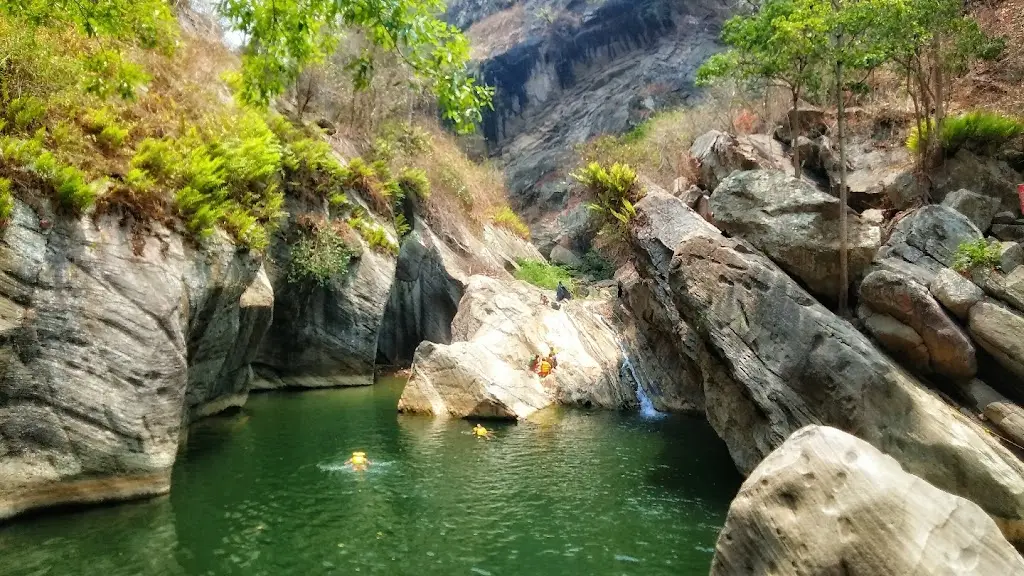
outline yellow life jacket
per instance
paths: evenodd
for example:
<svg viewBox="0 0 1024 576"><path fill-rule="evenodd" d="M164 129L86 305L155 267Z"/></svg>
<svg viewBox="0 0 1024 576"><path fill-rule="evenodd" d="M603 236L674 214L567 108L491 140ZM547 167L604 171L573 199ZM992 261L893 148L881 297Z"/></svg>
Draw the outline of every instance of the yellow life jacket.
<svg viewBox="0 0 1024 576"><path fill-rule="evenodd" d="M352 459L351 457L351 462L353 466L361 466L367 464L367 460L364 454L353 454Z"/></svg>
<svg viewBox="0 0 1024 576"><path fill-rule="evenodd" d="M473 430L474 434L478 436L485 436L489 433L488 432L485 427L480 426L476 426Z"/></svg>
<svg viewBox="0 0 1024 576"><path fill-rule="evenodd" d="M546 377L551 371L551 363L546 359L541 361L539 371L539 375L542 377Z"/></svg>

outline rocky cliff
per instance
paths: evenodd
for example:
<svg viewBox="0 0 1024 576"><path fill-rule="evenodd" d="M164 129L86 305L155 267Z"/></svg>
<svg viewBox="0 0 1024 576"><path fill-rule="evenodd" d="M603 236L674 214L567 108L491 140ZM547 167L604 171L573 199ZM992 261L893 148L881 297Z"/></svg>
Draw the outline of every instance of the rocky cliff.
<svg viewBox="0 0 1024 576"><path fill-rule="evenodd" d="M495 107L485 116L484 131L490 154L502 157L508 180L522 207L533 207L539 202L551 208L565 200L565 185L558 173L572 147L598 134L620 132L640 122L657 108L686 101L693 93L692 82L694 71L716 48L719 27L729 3L720 1L628 0L456 0L450 4L448 19L468 29L483 80L496 88Z"/></svg>

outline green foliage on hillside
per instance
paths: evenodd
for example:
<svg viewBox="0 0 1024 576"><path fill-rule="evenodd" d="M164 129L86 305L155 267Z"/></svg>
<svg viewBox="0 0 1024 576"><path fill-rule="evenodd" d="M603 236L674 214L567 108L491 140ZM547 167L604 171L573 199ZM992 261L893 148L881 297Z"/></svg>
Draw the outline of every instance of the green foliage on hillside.
<svg viewBox="0 0 1024 576"><path fill-rule="evenodd" d="M541 288L555 291L559 282L566 286L571 292L575 293L575 282L573 273L568 269L542 261L527 259L517 259L518 268L514 275L516 279L524 281Z"/></svg>
<svg viewBox="0 0 1024 576"><path fill-rule="evenodd" d="M939 136L939 142L946 154L955 154L958 149L965 148L982 152L992 152L1002 145L1024 133L1024 121L1016 118L989 111L972 111L953 117L947 118L942 128L942 132ZM911 151L921 153L922 143L928 139L928 131L934 127L934 121L929 121L919 126L913 126L905 143Z"/></svg>
<svg viewBox="0 0 1024 576"><path fill-rule="evenodd" d="M345 223L340 221L328 222L324 218L299 218L299 239L291 246L291 258L288 278L290 282L310 281L321 286L326 286L332 281L346 274L355 251L350 244L349 232Z"/></svg>
<svg viewBox="0 0 1024 576"><path fill-rule="evenodd" d="M636 172L628 165L616 163L607 168L596 162L593 162L570 175L587 188L596 199L587 207L598 214L602 233L617 239L621 239L627 237L633 219L636 215L634 204L643 197L643 191L638 181Z"/></svg>

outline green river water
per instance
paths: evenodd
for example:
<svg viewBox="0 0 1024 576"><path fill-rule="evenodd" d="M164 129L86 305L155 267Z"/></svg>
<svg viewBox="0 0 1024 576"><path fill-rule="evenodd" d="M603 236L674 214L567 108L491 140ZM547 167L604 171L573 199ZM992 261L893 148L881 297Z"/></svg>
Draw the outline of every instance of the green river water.
<svg viewBox="0 0 1024 576"><path fill-rule="evenodd" d="M0 576L271 575L547 576L576 574L591 576L707 574L718 529L741 481L722 443L704 421L684 417L555 410L542 413L533 423L495 425L495 439L481 441L469 435L470 423L395 414L401 382L385 381L370 388L253 395L242 413L200 421L193 429L175 468L171 496L145 502L40 515L0 526ZM364 450L373 463L368 472L356 473L342 465L353 450Z"/></svg>

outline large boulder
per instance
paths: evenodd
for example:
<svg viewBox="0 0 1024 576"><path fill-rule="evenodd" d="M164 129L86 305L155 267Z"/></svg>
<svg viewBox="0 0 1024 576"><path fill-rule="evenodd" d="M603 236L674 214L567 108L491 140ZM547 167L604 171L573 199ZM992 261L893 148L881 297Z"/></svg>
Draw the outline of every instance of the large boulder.
<svg viewBox="0 0 1024 576"><path fill-rule="evenodd" d="M112 215L75 221L17 202L0 246L0 520L29 510L51 506L121 500L167 493L183 426L191 420L244 401L251 377L249 363L270 320L273 297L256 257L238 251L223 238L214 238L203 251L196 251L178 235L156 225L151 234L141 235Z"/></svg>
<svg viewBox="0 0 1024 576"><path fill-rule="evenodd" d="M991 425L995 427L1012 442L1020 446L1024 446L1024 409L1012 401L1003 396L980 380L975 379L960 384L960 391Z"/></svg>
<svg viewBox="0 0 1024 576"><path fill-rule="evenodd" d="M799 430L752 472L732 504L717 543L711 576L730 576L740 574L840 574L882 576L903 576L911 574L1003 575L1024 574L1024 560L1002 535L996 523L975 503L947 492L902 469L899 463L868 443L834 428L811 426Z"/></svg>
<svg viewBox="0 0 1024 576"><path fill-rule="evenodd" d="M698 169L698 182L703 189L713 192L723 180L735 171L761 169L792 170L780 146L767 137L757 135L737 137L717 130L713 130L698 137L691 146L689 154L696 161Z"/></svg>
<svg viewBox="0 0 1024 576"><path fill-rule="evenodd" d="M966 189L961 189L947 194L941 205L950 207L964 215L982 232L987 231L992 224L993 218L1000 207L1000 199L976 193Z"/></svg>
<svg viewBox="0 0 1024 576"><path fill-rule="evenodd" d="M946 314L924 286L891 272L879 270L869 274L860 285L860 300L874 311L887 315L911 328L919 334L928 354L923 369L957 380L969 380L977 373L977 364L974 347L969 337ZM911 350L905 351L901 346L893 347L891 342L875 333L886 346L898 355L908 352L917 369L921 369L920 347L915 344ZM873 323L866 322L868 329L873 332Z"/></svg>
<svg viewBox="0 0 1024 576"><path fill-rule="evenodd" d="M1020 378L1024 377L1024 316L996 303L985 301L977 304L971 308L969 315L969 330L975 341L995 358L997 362Z"/></svg>
<svg viewBox="0 0 1024 576"><path fill-rule="evenodd" d="M927 205L913 211L901 218L895 226L890 236L878 253L879 258L901 259L906 262L936 273L951 265L955 253L960 244L982 238L982 233L966 216L948 206L936 205Z"/></svg>
<svg viewBox="0 0 1024 576"><path fill-rule="evenodd" d="M984 291L971 281L950 269L944 268L936 276L929 286L930 293L944 306L962 320L966 320L970 309L984 298Z"/></svg>
<svg viewBox="0 0 1024 576"><path fill-rule="evenodd" d="M1024 178L1005 162L1000 160L981 157L967 150L960 150L954 157L946 160L941 170L931 175L935 197L942 200L949 194L961 189L968 189L993 199L997 202L1000 210L1009 211L1018 216L1020 215L1020 202L1015 188Z"/></svg>
<svg viewBox="0 0 1024 576"><path fill-rule="evenodd" d="M452 325L452 345L424 343L417 349L410 378L399 404L401 411L458 417L526 418L538 409L553 403L608 408L633 407L637 405L636 383L624 366L626 355L611 324L611 311L597 309L598 302L568 301L557 310L551 307L540 290L519 282L498 280L484 276L473 276L469 280ZM558 367L550 376L542 381L528 369L533 355L547 353L549 344L557 348Z"/></svg>
<svg viewBox="0 0 1024 576"><path fill-rule="evenodd" d="M835 299L840 287L839 248L839 200L809 184L779 172L765 171L737 172L724 180L711 197L711 205L716 225L729 235L742 238L757 247L789 273L803 282L813 294ZM848 210L848 253L850 278L856 278L871 263L882 241L879 226L863 221L854 211Z"/></svg>
<svg viewBox="0 0 1024 576"><path fill-rule="evenodd" d="M901 462L906 469L943 489L973 500L1002 522L1003 528L1017 540L1024 510L1024 465L983 431L940 400L872 345L867 338L814 300L771 261L742 241L730 239L696 222L700 217L684 208L671 218L688 230L677 245L669 274L672 299L680 318L696 332L697 359L704 387L705 408L709 421L725 441L739 469L747 473L797 429L816 422L851 431ZM652 216L641 210L640 221Z"/></svg>

